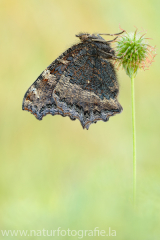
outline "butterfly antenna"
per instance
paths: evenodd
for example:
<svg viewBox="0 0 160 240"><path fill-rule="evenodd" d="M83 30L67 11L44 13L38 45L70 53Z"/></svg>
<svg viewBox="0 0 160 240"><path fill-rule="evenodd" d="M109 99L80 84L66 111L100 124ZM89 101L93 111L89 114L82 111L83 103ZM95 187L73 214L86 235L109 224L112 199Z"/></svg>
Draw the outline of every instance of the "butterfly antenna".
<svg viewBox="0 0 160 240"><path fill-rule="evenodd" d="M114 42L118 37L117 35L117 37L111 40L105 42Z"/></svg>
<svg viewBox="0 0 160 240"><path fill-rule="evenodd" d="M123 32L112 34L104 34L106 33L102 34L98 34L101 35L105 35L114 36L119 35L125 32L125 30L121 31Z"/></svg>

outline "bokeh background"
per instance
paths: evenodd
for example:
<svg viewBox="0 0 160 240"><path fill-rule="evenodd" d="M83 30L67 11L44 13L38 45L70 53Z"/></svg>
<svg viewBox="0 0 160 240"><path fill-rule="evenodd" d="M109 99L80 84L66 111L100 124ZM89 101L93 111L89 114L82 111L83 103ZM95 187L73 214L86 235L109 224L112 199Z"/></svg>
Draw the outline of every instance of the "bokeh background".
<svg viewBox="0 0 160 240"><path fill-rule="evenodd" d="M154 38L149 43L157 46L157 54L160 41L160 0L154 0L111 0L22 0L0 0L0 79L1 83L0 96L0 229L25 229L29 230L56 229L60 227L64 229L93 229L97 227L108 231L109 226L117 232L116 240L132 240L147 239L158 240L160 236L160 86L159 55L157 55L149 71L140 71L137 76L135 84L136 104L137 156L137 210L133 211L132 198L132 145L130 80L122 69L118 73L120 88L119 101L124 109L122 113L111 118L107 123L101 122L91 125L89 131L83 130L78 120L72 121L67 117L47 115L42 121L38 121L33 115L22 110L22 100L25 93L28 88L45 68L66 49L77 42L75 34L80 32L99 33L97 32L114 33L119 32L119 25L128 31L135 31L134 26L147 30L147 37ZM69 237L55 237L55 239L78 239L78 237ZM98 239L107 237L83 237L87 239ZM14 239L27 239L19 236ZM28 239L39 239L35 236ZM49 237L40 237L44 239Z"/></svg>

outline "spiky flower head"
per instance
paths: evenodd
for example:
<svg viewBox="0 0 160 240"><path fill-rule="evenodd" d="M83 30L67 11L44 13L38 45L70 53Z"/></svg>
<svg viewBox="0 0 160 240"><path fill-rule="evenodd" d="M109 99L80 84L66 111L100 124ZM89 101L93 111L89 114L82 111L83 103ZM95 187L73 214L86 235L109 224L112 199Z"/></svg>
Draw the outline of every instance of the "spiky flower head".
<svg viewBox="0 0 160 240"><path fill-rule="evenodd" d="M119 38L118 39L116 43L116 54L117 58L116 63L118 67L122 65L125 70L127 74L130 78L136 75L139 68L144 70L148 69L151 64L153 61L156 54L155 49L155 47L150 46L146 41L147 38L144 37L146 33L144 34L137 33L137 28L136 31L132 33L127 33L127 32Z"/></svg>

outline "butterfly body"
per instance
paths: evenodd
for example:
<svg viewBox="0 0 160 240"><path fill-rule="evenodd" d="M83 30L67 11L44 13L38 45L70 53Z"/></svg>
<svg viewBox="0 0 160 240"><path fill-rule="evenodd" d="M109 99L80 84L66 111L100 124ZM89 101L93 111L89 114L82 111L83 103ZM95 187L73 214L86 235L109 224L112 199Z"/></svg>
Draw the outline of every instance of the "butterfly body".
<svg viewBox="0 0 160 240"><path fill-rule="evenodd" d="M119 87L114 67L111 61L115 56L114 52L109 43L102 38L101 36L97 35L83 34L83 33L76 36L80 38L81 42L68 49L46 68L28 90L25 95L23 101L22 109L29 111L38 119L40 120L47 114L69 116L71 120L79 119L83 128L89 129L90 124L97 122L99 120L107 121L111 115L122 112L122 108L117 99L119 91Z"/></svg>

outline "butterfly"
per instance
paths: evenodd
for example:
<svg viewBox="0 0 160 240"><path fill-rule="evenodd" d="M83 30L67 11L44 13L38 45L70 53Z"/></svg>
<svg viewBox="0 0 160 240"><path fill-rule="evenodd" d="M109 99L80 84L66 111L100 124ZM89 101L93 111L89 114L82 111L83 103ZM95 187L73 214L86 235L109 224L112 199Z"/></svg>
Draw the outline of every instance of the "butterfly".
<svg viewBox="0 0 160 240"><path fill-rule="evenodd" d="M112 61L116 58L114 50L110 47L110 42L114 41L117 37L110 41L106 41L101 35L118 35L124 33L122 32L115 34L97 34L81 33L75 36L80 39L80 43L74 45L63 53L46 68L29 88L25 94L23 100L22 109L31 112L38 120L42 120L43 116L49 114L53 115L69 116L72 121L78 119L84 129L88 129L91 124L101 120L105 122L109 120L109 117L122 112L122 107L117 99L119 91L119 85L117 79L116 72Z"/></svg>

